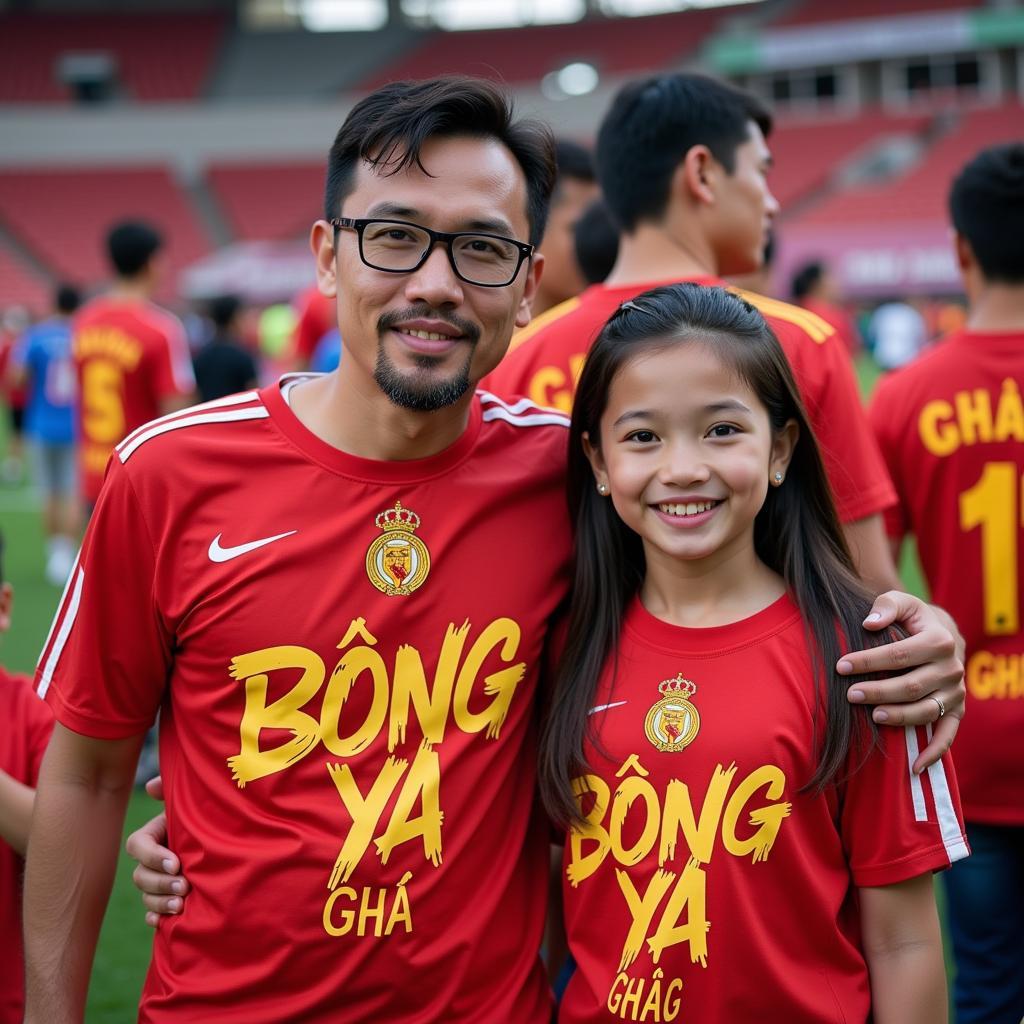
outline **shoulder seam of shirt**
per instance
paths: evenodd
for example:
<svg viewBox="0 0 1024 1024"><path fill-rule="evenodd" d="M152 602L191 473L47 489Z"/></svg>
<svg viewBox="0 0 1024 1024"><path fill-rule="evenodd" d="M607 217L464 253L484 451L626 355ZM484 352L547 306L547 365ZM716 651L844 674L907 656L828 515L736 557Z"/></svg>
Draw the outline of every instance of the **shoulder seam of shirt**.
<svg viewBox="0 0 1024 1024"><path fill-rule="evenodd" d="M543 329L575 310L580 304L580 298L576 296L564 301L532 319L529 323L514 334L506 353L506 357L533 337Z"/></svg>
<svg viewBox="0 0 1024 1024"><path fill-rule="evenodd" d="M261 404L237 409L221 409L163 421L155 421L140 433L137 433L129 443L122 442L123 447L116 449L119 460L123 465L146 442L164 434L180 429L199 426L265 419L270 417L269 410Z"/></svg>
<svg viewBox="0 0 1024 1024"><path fill-rule="evenodd" d="M130 444L135 437L156 426L175 419L189 417L207 410L229 406L240 405L250 402L257 402L259 398L258 391L253 389L248 391L231 395L179 409L152 420L146 422L129 433L115 446L115 450L119 451Z"/></svg>
<svg viewBox="0 0 1024 1024"><path fill-rule="evenodd" d="M822 344L829 338L836 334L835 328L820 316L810 311L797 306L741 289L733 288L733 292L751 304L767 317L772 317L799 327L818 344Z"/></svg>
<svg viewBox="0 0 1024 1024"><path fill-rule="evenodd" d="M482 415L483 422L500 420L518 427L526 427L548 425L556 425L568 428L570 424L569 417L555 410L539 406L528 399L522 398L511 404L484 390L479 390L477 394L483 408Z"/></svg>

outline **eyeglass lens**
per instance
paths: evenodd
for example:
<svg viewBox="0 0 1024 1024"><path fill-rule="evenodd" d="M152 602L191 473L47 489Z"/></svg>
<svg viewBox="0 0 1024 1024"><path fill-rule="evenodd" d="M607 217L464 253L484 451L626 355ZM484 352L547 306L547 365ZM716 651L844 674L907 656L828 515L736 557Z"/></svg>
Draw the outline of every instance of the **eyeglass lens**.
<svg viewBox="0 0 1024 1024"><path fill-rule="evenodd" d="M419 264L431 242L430 236L424 231L412 225L383 221L373 221L365 225L362 236L362 254L365 261L375 268L392 271L411 271ZM460 234L451 241L451 251L457 271L468 281L484 284L503 284L511 281L519 262L519 248L510 242L488 235Z"/></svg>

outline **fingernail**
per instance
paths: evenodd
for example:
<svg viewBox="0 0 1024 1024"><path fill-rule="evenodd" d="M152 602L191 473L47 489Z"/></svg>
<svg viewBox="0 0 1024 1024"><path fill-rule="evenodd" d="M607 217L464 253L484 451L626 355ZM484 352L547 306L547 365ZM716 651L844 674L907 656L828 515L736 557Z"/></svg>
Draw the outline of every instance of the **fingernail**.
<svg viewBox="0 0 1024 1024"><path fill-rule="evenodd" d="M172 861L168 859L162 860L162 865L165 872L170 874L174 872L174 865Z"/></svg>
<svg viewBox="0 0 1024 1024"><path fill-rule="evenodd" d="M180 911L182 907L182 899L175 897L171 897L168 902L168 909L172 912L176 913Z"/></svg>
<svg viewBox="0 0 1024 1024"><path fill-rule="evenodd" d="M876 723L884 723L888 721L889 717L888 713L883 710L876 710L873 715L873 718Z"/></svg>
<svg viewBox="0 0 1024 1024"><path fill-rule="evenodd" d="M179 881L174 881L171 886L172 892L179 894L183 894L184 890L184 886L183 882Z"/></svg>
<svg viewBox="0 0 1024 1024"><path fill-rule="evenodd" d="M837 671L842 674L848 674L853 672L853 664L844 659L839 661L837 665Z"/></svg>
<svg viewBox="0 0 1024 1024"><path fill-rule="evenodd" d="M848 692L848 701L856 703L864 702L865 698L864 692L856 689Z"/></svg>
<svg viewBox="0 0 1024 1024"><path fill-rule="evenodd" d="M866 617L865 623L875 622L881 619L881 614L877 612L872 612Z"/></svg>

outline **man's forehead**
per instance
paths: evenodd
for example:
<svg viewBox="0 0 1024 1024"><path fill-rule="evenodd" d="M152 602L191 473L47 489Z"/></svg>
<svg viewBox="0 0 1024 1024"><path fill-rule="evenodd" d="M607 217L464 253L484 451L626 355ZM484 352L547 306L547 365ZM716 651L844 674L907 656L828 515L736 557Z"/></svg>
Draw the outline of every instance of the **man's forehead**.
<svg viewBox="0 0 1024 1024"><path fill-rule="evenodd" d="M497 139L462 137L428 139L421 148L418 160L396 172L394 161L375 164L363 160L357 168L353 189L342 203L345 215L386 217L456 222L483 230L485 225L502 233L521 233L527 227L527 188L523 170L511 152Z"/></svg>

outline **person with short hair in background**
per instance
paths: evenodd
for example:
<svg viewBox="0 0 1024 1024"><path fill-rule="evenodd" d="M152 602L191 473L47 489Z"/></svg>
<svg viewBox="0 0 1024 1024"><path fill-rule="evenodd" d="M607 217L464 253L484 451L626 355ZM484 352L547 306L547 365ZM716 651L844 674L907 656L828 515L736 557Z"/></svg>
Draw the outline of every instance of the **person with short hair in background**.
<svg viewBox="0 0 1024 1024"><path fill-rule="evenodd" d="M851 356L857 355L861 347L860 338L853 320L841 306L838 285L833 274L824 262L815 260L804 264L795 272L791 280L791 293L793 302L819 316L835 328Z"/></svg>
<svg viewBox="0 0 1024 1024"><path fill-rule="evenodd" d="M97 500L106 467L115 446L130 432L158 416L183 408L193 400L195 383L185 331L179 319L151 301L161 281L161 253L165 240L153 226L140 221L126 221L116 224L107 235L105 248L116 279L108 292L84 305L74 321L73 354L78 376L78 407L81 493L89 513Z"/></svg>
<svg viewBox="0 0 1024 1024"><path fill-rule="evenodd" d="M534 318L581 293L587 283L576 258L574 236L575 226L585 209L599 194L591 151L569 139L557 139L556 144L557 179L544 236L539 247L545 258L545 270L532 306Z"/></svg>
<svg viewBox="0 0 1024 1024"><path fill-rule="evenodd" d="M62 284L55 290L53 315L28 329L16 343L8 370L8 379L14 386L26 389L25 431L34 482L43 498L43 520L47 550L45 574L49 583L60 586L66 581L77 549L79 518L74 413L76 386L71 350L71 318L80 305L80 293L72 285Z"/></svg>
<svg viewBox="0 0 1024 1024"><path fill-rule="evenodd" d="M207 402L256 387L258 370L253 354L240 342L238 335L238 322L242 306L240 298L233 295L224 295L211 300L208 306L208 316L213 325L213 334L194 357L193 364L199 401Z"/></svg>
<svg viewBox="0 0 1024 1024"><path fill-rule="evenodd" d="M587 285L601 284L608 276L614 267L618 255L619 241L619 230L604 200L598 197L586 209L576 223L574 231L574 243L576 258Z"/></svg>
<svg viewBox="0 0 1024 1024"><path fill-rule="evenodd" d="M955 757L972 857L944 875L956 970L954 990L958 1024L1018 1024L1024 1013L1024 622L1024 310L1024 143L1013 143L984 150L965 165L952 185L949 201L956 254L968 302L967 326L879 383L870 406L870 417L896 486L898 502L887 514L887 526L895 552L911 533L933 598L954 615L967 643L967 709Z"/></svg>

